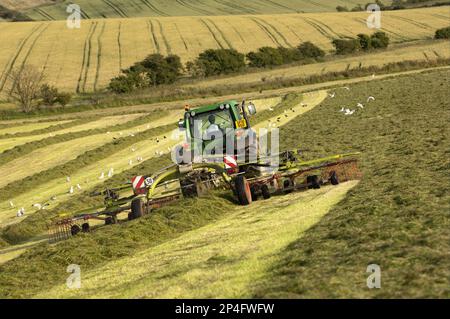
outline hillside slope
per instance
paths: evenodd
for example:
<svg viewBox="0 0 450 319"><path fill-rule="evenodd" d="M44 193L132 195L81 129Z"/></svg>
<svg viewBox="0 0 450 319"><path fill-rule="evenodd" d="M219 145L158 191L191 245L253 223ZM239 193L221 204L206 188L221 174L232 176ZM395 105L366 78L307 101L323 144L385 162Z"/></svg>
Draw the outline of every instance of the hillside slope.
<svg viewBox="0 0 450 319"><path fill-rule="evenodd" d="M238 0L153 0L78 0L76 3L82 8L83 18L120 18L150 16L204 16L225 15L248 14L265 14L315 12L332 12L336 11L336 6L341 5L351 8L360 3L356 0L336 0L320 1L298 0L256 0L252 1ZM32 18L38 20L57 20L66 19L67 15L65 11L67 6L71 1L66 0L64 1L58 1L56 4L34 8L26 12Z"/></svg>
<svg viewBox="0 0 450 319"><path fill-rule="evenodd" d="M118 75L121 69L128 67L151 53L176 54L185 62L196 58L200 52L210 48L233 48L245 53L263 46L278 46L293 47L305 41L311 41L328 51L332 50L331 42L334 38L353 37L360 33L371 33L366 24L367 13L349 13L295 14L278 15L201 17L148 18L89 20L83 21L81 29L68 29L65 22L6 23L2 25L1 36L5 41L0 42L0 91L9 91L6 79L13 68L29 64L36 65L44 68L49 82L65 90L87 92L105 87L111 78ZM383 13L383 29L390 37L392 42L399 43L420 39L429 39L433 37L435 30L448 25L448 7L426 9L404 10ZM414 55L418 52L410 52Z"/></svg>

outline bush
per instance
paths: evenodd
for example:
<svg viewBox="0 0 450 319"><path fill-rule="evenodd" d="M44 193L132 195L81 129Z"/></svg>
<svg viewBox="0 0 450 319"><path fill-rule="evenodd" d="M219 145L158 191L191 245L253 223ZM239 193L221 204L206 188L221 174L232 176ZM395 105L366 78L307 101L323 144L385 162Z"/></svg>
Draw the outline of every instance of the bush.
<svg viewBox="0 0 450 319"><path fill-rule="evenodd" d="M371 46L374 48L387 48L389 44L390 40L386 33L381 31L378 31L371 36Z"/></svg>
<svg viewBox="0 0 450 319"><path fill-rule="evenodd" d="M332 43L336 50L336 54L340 55L352 53L359 51L362 48L358 39L346 39L348 40L340 39L334 39Z"/></svg>
<svg viewBox="0 0 450 319"><path fill-rule="evenodd" d="M369 35L363 34L358 34L357 36L359 40L360 45L363 50L368 50L372 48L372 39Z"/></svg>
<svg viewBox="0 0 450 319"><path fill-rule="evenodd" d="M435 39L450 39L450 27L445 27L447 28L443 28L436 30L435 35Z"/></svg>
<svg viewBox="0 0 450 319"><path fill-rule="evenodd" d="M301 52L296 48L290 48L280 47L276 48L268 47L262 47L256 52L251 52L247 54L247 58L249 61L249 65L253 67L260 67L275 66L289 63L303 59Z"/></svg>
<svg viewBox="0 0 450 319"><path fill-rule="evenodd" d="M140 62L138 62L126 70L122 70L122 74L114 78L110 81L109 88L112 91L118 93L129 93L135 90L157 85L174 83L181 75L183 68L180 58L176 55L170 55L166 57L159 54L152 54Z"/></svg>
<svg viewBox="0 0 450 319"><path fill-rule="evenodd" d="M45 84L41 86L40 91L40 95L42 99L42 103L47 106L52 106L56 103L57 103L58 94L58 90L56 87L48 85L49 84Z"/></svg>
<svg viewBox="0 0 450 319"><path fill-rule="evenodd" d="M257 52L251 52L247 54L247 58L249 61L249 65L253 67L257 67L259 68L263 67L272 66L282 65L284 62L283 57L279 50L280 49L269 47L260 47Z"/></svg>
<svg viewBox="0 0 450 319"><path fill-rule="evenodd" d="M245 60L245 55L233 49L210 49L201 53L198 57L193 63L195 66L195 68L207 77L210 76L224 74L228 74L240 71L246 67ZM192 70L192 65L190 65L190 66Z"/></svg>
<svg viewBox="0 0 450 319"><path fill-rule="evenodd" d="M338 5L336 8L337 11L340 12L347 12L350 10L345 6Z"/></svg>
<svg viewBox="0 0 450 319"><path fill-rule="evenodd" d="M325 52L317 46L312 43L308 41L307 41L298 46L297 50L298 49L302 57L307 58L319 58L325 56Z"/></svg>
<svg viewBox="0 0 450 319"><path fill-rule="evenodd" d="M60 104L63 108L64 107L70 102L72 98L72 94L67 92L63 92L58 94L56 102Z"/></svg>

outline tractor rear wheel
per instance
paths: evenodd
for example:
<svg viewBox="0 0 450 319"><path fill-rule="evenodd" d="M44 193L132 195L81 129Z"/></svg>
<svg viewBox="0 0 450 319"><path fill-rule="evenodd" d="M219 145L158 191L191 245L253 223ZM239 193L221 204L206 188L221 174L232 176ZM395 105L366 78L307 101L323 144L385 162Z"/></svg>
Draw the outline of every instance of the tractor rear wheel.
<svg viewBox="0 0 450 319"><path fill-rule="evenodd" d="M262 195L264 199L269 199L271 196L269 189L270 188L266 185L263 185L261 188Z"/></svg>
<svg viewBox="0 0 450 319"><path fill-rule="evenodd" d="M129 213L129 220L137 219L143 216L145 212L144 203L142 199L138 198L136 199L134 199L131 203L131 215Z"/></svg>
<svg viewBox="0 0 450 319"><path fill-rule="evenodd" d="M337 185L339 184L339 180L336 172L334 171L332 171L330 175L330 179L329 179L331 184L333 185Z"/></svg>
<svg viewBox="0 0 450 319"><path fill-rule="evenodd" d="M235 182L235 187L237 194L238 200L241 205L248 205L252 203L252 196L250 188L250 186L247 180L244 176L241 175L236 177Z"/></svg>

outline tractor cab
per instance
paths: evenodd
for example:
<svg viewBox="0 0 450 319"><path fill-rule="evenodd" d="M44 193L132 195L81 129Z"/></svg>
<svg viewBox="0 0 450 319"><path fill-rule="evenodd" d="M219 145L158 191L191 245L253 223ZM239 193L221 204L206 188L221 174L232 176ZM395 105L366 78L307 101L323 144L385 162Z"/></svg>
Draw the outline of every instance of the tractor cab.
<svg viewBox="0 0 450 319"><path fill-rule="evenodd" d="M245 102L239 103L235 101L229 101L221 103L215 104L192 109L188 106L185 107L184 118L179 121L179 128L185 132L188 146L191 152L195 152L202 155L207 154L227 154L231 153L236 154L238 145L248 144L249 137L254 133L251 129L248 118L256 113L256 107L251 103L245 106ZM247 139L241 143L237 141L241 139Z"/></svg>

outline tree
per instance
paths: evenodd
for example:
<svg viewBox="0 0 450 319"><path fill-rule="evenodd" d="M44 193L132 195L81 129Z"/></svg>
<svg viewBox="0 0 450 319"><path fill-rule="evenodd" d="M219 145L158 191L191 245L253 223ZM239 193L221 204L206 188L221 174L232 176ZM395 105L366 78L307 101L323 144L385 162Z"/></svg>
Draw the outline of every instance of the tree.
<svg viewBox="0 0 450 319"><path fill-rule="evenodd" d="M325 52L314 44L308 41L307 41L298 46L298 50L299 50L301 55L306 58L319 58L325 56Z"/></svg>
<svg viewBox="0 0 450 319"><path fill-rule="evenodd" d="M181 75L183 68L180 57L176 55L170 55L165 57L160 54L153 54L148 56L142 61L136 63L128 69L122 70L122 74L114 78L110 81L109 88L112 91L118 93L129 93L135 90L158 85L174 83Z"/></svg>
<svg viewBox="0 0 450 319"><path fill-rule="evenodd" d="M40 96L40 89L42 85L44 80L44 76L43 71L31 65L26 65L22 68L16 68L11 71L8 77L11 84L10 97L18 103L22 111L26 113L31 112L36 106L36 100L38 100Z"/></svg>
<svg viewBox="0 0 450 319"><path fill-rule="evenodd" d="M279 49L271 47L260 47L257 52L251 52L247 54L247 58L249 61L249 65L253 67L257 67L259 68L263 67L281 65L284 63L282 54L280 53Z"/></svg>

